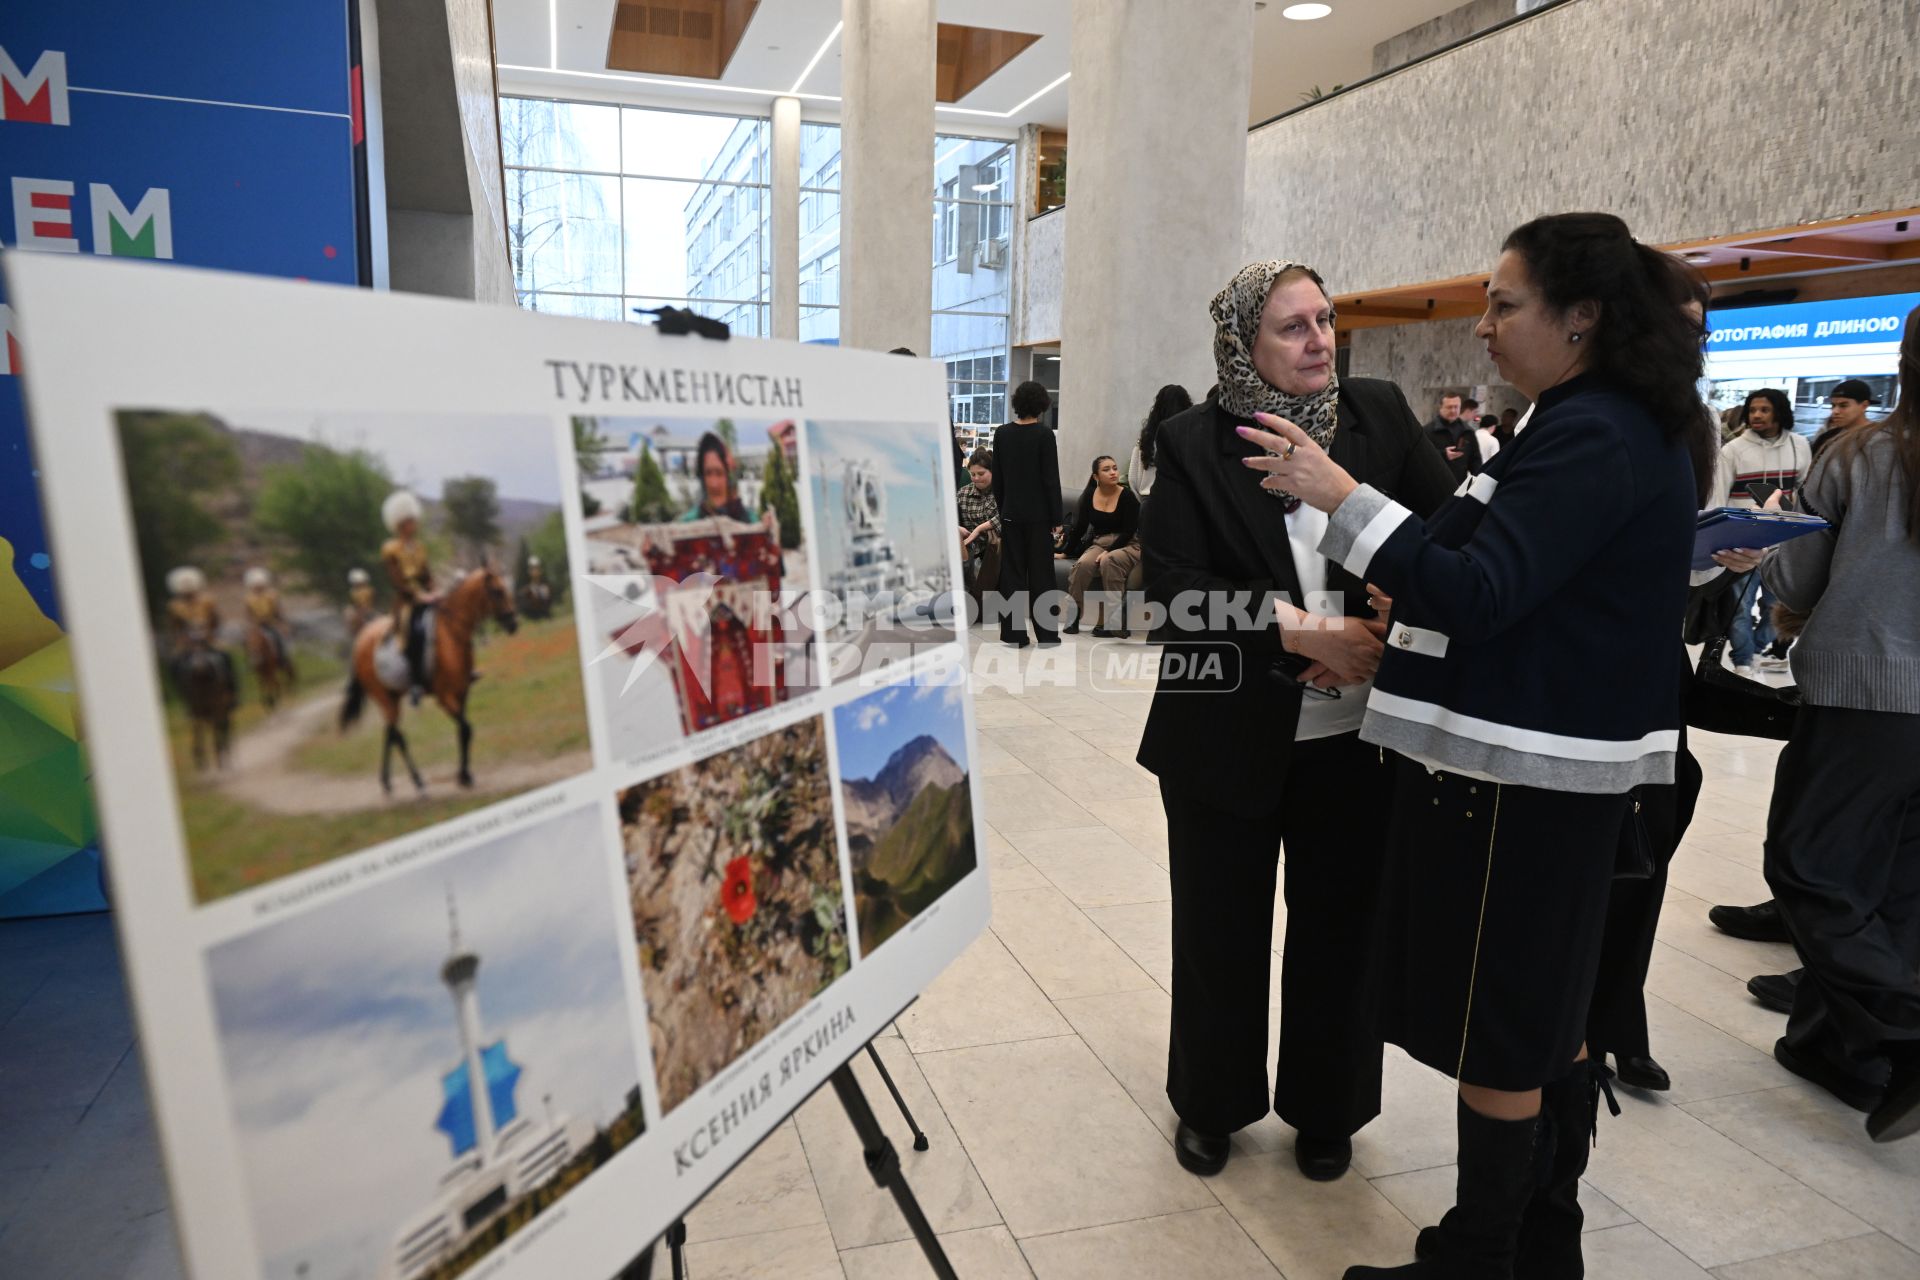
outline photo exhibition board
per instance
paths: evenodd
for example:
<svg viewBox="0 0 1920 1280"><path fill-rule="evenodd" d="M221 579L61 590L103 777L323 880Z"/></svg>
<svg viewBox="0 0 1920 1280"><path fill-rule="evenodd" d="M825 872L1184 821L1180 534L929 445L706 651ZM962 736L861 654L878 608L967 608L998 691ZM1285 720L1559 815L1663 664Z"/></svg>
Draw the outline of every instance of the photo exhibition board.
<svg viewBox="0 0 1920 1280"><path fill-rule="evenodd" d="M709 339L462 303L82 258L11 254L0 261L27 324L26 389L95 762L118 924L188 1274L198 1277L610 1277L634 1258L936 977L987 925L989 897L965 640L955 632L954 472L941 369L931 361L773 341Z"/></svg>

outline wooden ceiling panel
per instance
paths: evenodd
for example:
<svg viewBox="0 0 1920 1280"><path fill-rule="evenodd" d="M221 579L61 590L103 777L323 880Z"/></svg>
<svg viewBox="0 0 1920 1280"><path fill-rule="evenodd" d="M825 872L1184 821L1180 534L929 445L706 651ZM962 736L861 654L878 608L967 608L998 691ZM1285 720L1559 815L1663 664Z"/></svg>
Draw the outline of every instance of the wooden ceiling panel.
<svg viewBox="0 0 1920 1280"><path fill-rule="evenodd" d="M619 0L615 7L608 45L607 68L612 70L717 80L724 74L758 6L760 0Z"/></svg>
<svg viewBox="0 0 1920 1280"><path fill-rule="evenodd" d="M936 101L952 104L959 102L1041 37L1032 34L941 23L937 27L936 56Z"/></svg>

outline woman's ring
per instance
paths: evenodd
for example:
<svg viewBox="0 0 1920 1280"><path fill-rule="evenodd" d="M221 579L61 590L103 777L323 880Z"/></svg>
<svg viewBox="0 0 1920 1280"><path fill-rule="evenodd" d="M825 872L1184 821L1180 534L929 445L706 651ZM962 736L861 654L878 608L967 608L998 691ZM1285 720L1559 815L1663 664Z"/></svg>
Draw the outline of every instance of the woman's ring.
<svg viewBox="0 0 1920 1280"><path fill-rule="evenodd" d="M1294 453L1297 446L1294 442L1289 442L1281 455L1282 461L1290 461Z"/></svg>

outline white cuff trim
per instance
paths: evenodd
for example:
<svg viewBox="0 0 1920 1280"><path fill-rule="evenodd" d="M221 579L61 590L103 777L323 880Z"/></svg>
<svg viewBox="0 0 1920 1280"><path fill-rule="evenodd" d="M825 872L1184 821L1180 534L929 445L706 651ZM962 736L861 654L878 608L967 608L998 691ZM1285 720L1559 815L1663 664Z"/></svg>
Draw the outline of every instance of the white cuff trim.
<svg viewBox="0 0 1920 1280"><path fill-rule="evenodd" d="M1489 503L1498 485L1498 480L1483 472L1470 476L1465 488L1466 495L1481 503L1483 506Z"/></svg>
<svg viewBox="0 0 1920 1280"><path fill-rule="evenodd" d="M1413 514L1397 502L1389 500L1368 522L1355 539L1353 545L1341 563L1358 578L1365 581L1372 558L1393 532Z"/></svg>

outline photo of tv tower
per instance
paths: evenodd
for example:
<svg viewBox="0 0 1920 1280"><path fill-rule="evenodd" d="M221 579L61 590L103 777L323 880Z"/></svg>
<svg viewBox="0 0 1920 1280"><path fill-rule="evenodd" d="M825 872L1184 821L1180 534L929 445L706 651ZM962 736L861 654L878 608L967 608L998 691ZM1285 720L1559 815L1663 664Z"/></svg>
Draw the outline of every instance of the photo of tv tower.
<svg viewBox="0 0 1920 1280"><path fill-rule="evenodd" d="M644 1109L598 815L585 808L460 853L214 948L209 967L263 1275L291 1280L450 1280L483 1258L644 1131Z"/></svg>

